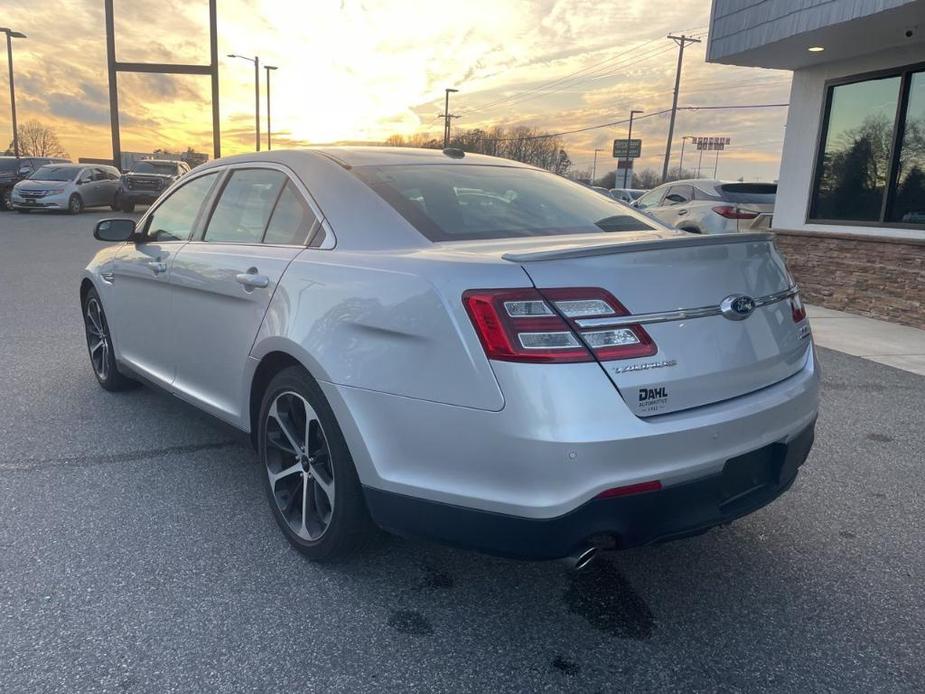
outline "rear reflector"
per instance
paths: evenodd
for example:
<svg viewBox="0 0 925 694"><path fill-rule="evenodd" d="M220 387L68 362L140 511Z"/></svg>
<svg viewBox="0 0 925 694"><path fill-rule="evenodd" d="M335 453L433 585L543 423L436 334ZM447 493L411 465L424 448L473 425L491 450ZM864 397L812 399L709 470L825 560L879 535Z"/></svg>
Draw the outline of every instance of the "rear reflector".
<svg viewBox="0 0 925 694"><path fill-rule="evenodd" d="M723 217L729 219L742 219L749 220L757 218L759 216L760 212L744 209L729 205L713 207L713 211Z"/></svg>
<svg viewBox="0 0 925 694"><path fill-rule="evenodd" d="M522 289L499 289L471 290L463 293L463 302L489 358L498 360L545 363L570 363L643 357L657 353L655 343L640 325L632 325L611 329L600 328L581 330L575 322L577 318L621 316L630 314L611 294L599 288L568 288L539 290L526 287Z"/></svg>
<svg viewBox="0 0 925 694"><path fill-rule="evenodd" d="M656 480L645 482L609 489L598 494L596 498L608 498L625 496L654 491L658 491L662 489L661 481Z"/></svg>

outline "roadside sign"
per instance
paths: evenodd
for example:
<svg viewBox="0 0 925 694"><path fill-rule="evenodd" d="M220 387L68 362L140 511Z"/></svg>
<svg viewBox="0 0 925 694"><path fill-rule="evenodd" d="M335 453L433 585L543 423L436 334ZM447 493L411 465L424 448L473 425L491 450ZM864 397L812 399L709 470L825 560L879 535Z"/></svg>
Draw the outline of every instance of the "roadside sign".
<svg viewBox="0 0 925 694"><path fill-rule="evenodd" d="M633 159L618 159L617 164L617 170L627 169L632 170L633 168Z"/></svg>
<svg viewBox="0 0 925 694"><path fill-rule="evenodd" d="M641 149L642 139L631 139L629 140L625 139L615 139L613 142L613 158L620 159L628 159L639 158L641 155Z"/></svg>
<svg viewBox="0 0 925 694"><path fill-rule="evenodd" d="M731 138L714 136L704 137L698 136L693 138L693 140L699 151L723 151L726 145L731 144Z"/></svg>

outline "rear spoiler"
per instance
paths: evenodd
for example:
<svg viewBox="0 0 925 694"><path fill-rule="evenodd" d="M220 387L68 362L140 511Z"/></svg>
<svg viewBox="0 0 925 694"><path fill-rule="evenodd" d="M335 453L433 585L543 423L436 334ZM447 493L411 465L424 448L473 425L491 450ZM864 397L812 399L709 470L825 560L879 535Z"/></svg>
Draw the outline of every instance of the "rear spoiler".
<svg viewBox="0 0 925 694"><path fill-rule="evenodd" d="M571 259L616 254L690 247L721 245L741 243L770 242L774 235L764 232L749 232L730 234L704 235L691 234L670 238L593 246L584 246L528 253L506 253L501 257L507 261L519 263Z"/></svg>

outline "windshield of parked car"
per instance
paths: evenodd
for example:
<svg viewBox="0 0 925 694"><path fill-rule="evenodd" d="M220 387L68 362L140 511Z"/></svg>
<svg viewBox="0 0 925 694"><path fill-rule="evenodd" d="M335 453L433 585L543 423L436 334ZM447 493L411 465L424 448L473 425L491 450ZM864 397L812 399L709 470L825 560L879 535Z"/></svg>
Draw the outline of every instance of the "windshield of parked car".
<svg viewBox="0 0 925 694"><path fill-rule="evenodd" d="M548 172L518 167L456 164L452 165L400 165L355 167L352 171L426 237L432 241L449 241L647 230L654 228L641 217L628 212L626 207L589 188Z"/></svg>
<svg viewBox="0 0 925 694"><path fill-rule="evenodd" d="M79 167L67 167L48 165L41 167L32 174L28 179L43 181L67 181L74 180L80 169Z"/></svg>
<svg viewBox="0 0 925 694"><path fill-rule="evenodd" d="M177 171L177 165L169 163L159 163L147 161L141 161L134 164L132 168L132 173L138 173L171 175L175 175Z"/></svg>
<svg viewBox="0 0 925 694"><path fill-rule="evenodd" d="M723 200L738 203L774 204L776 196L777 185L765 183L732 183L719 186Z"/></svg>

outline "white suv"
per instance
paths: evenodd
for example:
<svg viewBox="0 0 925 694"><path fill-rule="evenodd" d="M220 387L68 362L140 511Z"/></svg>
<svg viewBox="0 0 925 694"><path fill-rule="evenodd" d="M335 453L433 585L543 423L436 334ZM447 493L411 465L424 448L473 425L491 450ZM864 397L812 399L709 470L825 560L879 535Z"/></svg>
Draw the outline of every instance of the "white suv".
<svg viewBox="0 0 925 694"><path fill-rule="evenodd" d="M657 187L636 200L633 205L664 224L687 231L704 234L736 233L742 231L765 231L771 228L777 185L773 183L726 182L706 179L692 179L667 183Z"/></svg>

